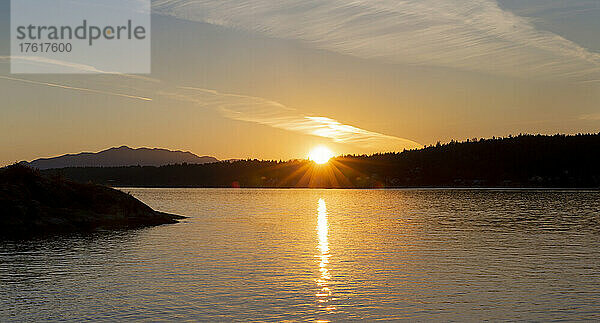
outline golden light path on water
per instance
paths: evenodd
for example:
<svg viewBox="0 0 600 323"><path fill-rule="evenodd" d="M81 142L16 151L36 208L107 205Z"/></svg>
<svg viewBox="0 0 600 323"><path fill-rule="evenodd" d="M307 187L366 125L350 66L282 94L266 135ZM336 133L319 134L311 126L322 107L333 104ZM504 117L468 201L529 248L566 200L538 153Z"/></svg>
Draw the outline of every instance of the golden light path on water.
<svg viewBox="0 0 600 323"><path fill-rule="evenodd" d="M329 229L326 205L325 201L321 198L318 202L318 218L317 229L319 241L318 248L320 253L317 257L320 259L319 268L320 276L316 280L319 290L316 295L319 306L327 309L325 310L332 311L336 309L328 304L330 300L332 293L329 285L331 277L328 267L330 255L329 251L328 230Z"/></svg>

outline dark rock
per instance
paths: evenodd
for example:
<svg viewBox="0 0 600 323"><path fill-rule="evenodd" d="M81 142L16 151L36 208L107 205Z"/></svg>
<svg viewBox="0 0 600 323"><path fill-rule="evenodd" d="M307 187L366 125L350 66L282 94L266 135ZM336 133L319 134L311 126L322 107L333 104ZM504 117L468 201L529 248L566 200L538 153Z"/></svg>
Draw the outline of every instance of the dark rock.
<svg viewBox="0 0 600 323"><path fill-rule="evenodd" d="M38 171L19 164L0 169L0 237L42 235L63 232L81 232L108 229L126 229L165 224L177 222L184 217L155 211L129 194L105 186L78 183L66 180L59 177L42 176Z"/></svg>

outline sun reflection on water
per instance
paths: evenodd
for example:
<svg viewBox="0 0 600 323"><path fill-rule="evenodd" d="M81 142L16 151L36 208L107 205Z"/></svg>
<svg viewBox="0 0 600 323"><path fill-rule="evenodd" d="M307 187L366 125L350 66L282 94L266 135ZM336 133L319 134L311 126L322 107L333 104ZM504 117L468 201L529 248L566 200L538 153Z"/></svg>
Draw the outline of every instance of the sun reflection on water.
<svg viewBox="0 0 600 323"><path fill-rule="evenodd" d="M330 286L331 275L328 268L330 255L329 251L328 230L329 229L326 205L325 201L321 198L318 202L318 220L317 229L319 240L318 249L321 253L316 256L320 259L319 268L320 276L316 280L319 291L316 293L317 301L320 307L324 308L330 312L336 309L328 304L331 299L332 293Z"/></svg>

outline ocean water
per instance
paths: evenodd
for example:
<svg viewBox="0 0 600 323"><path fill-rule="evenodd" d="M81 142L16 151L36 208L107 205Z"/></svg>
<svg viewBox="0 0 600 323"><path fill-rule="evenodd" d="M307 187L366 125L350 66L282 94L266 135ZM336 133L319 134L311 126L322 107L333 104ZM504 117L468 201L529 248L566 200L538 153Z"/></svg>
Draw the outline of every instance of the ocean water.
<svg viewBox="0 0 600 323"><path fill-rule="evenodd" d="M192 189L123 189L158 210L188 216L182 223L124 232L101 232L90 235L74 235L25 241L0 241L0 321L84 320L199 321L303 321L452 320L458 321L501 320L600 320L600 191L468 190L346 190Z"/></svg>

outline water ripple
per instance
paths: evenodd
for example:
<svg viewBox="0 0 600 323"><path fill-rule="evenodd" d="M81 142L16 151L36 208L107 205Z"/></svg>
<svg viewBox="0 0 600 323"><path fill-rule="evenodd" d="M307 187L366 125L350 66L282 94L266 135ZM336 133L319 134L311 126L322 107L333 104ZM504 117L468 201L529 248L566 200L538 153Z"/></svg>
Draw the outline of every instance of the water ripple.
<svg viewBox="0 0 600 323"><path fill-rule="evenodd" d="M257 190L197 189L125 189L156 209L189 216L183 223L125 232L101 232L91 235L75 235L26 241L0 241L0 321L86 320L193 321L279 321L444 320L600 320L600 225L600 192L593 191L379 190Z"/></svg>

